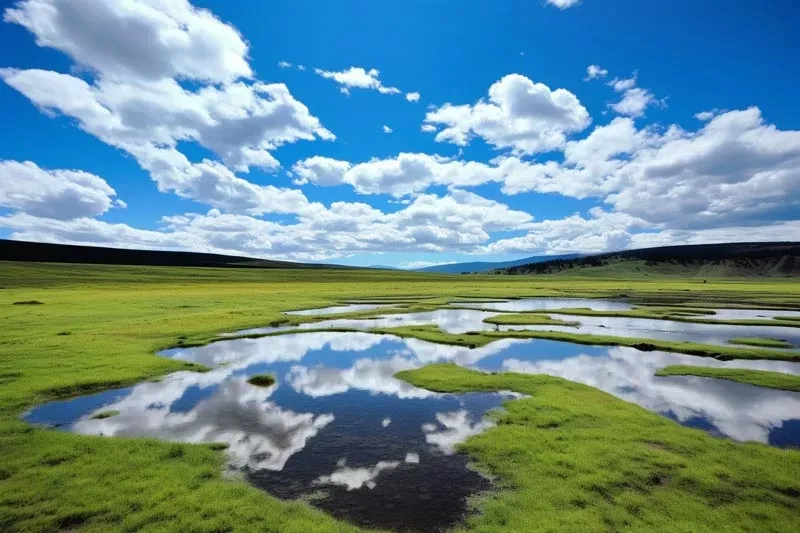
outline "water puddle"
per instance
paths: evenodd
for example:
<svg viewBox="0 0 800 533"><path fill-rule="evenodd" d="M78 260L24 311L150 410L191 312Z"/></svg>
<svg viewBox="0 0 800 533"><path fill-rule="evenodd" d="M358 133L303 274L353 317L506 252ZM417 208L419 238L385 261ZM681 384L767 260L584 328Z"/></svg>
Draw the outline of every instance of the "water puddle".
<svg viewBox="0 0 800 533"><path fill-rule="evenodd" d="M520 312L538 310L553 310L571 308L584 308L599 311L626 311L631 309L632 305L620 300L573 298L531 298L527 299L510 300L499 302L473 303L469 304L470 307L509 312ZM458 302L451 305L459 306L465 304Z"/></svg>

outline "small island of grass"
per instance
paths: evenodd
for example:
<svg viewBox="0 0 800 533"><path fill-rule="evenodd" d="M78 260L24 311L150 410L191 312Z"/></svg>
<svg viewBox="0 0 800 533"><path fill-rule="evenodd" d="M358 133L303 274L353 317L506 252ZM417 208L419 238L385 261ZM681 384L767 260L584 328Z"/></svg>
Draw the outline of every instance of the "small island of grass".
<svg viewBox="0 0 800 533"><path fill-rule="evenodd" d="M539 325L568 326L575 327L579 325L579 322L573 321L566 321L558 319L554 319L545 314L531 313L508 313L486 318L483 322L499 325Z"/></svg>
<svg viewBox="0 0 800 533"><path fill-rule="evenodd" d="M793 348L793 345L787 341L782 339L776 339L756 337L741 337L731 339L727 342L731 344L753 346L771 348Z"/></svg>
<svg viewBox="0 0 800 533"><path fill-rule="evenodd" d="M98 419L98 420L110 418L118 415L121 412L117 410L106 410L95 414L90 417L92 419Z"/></svg>
<svg viewBox="0 0 800 533"><path fill-rule="evenodd" d="M694 376L728 380L763 387L791 391L800 392L800 376L769 371L731 368L705 367L686 365L672 365L658 370L655 375L660 377L673 376Z"/></svg>
<svg viewBox="0 0 800 533"><path fill-rule="evenodd" d="M248 379L247 382L252 385L262 387L267 387L272 385L275 383L275 379L272 375L268 374L255 374Z"/></svg>

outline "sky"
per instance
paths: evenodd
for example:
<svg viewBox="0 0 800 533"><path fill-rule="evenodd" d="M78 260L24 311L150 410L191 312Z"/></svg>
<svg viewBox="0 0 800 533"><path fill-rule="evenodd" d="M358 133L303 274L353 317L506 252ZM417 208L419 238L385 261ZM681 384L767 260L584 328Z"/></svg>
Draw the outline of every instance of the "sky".
<svg viewBox="0 0 800 533"><path fill-rule="evenodd" d="M498 261L540 255L587 253L664 245L740 241L798 240L800 233L800 63L800 3L792 0L669 0L557 0L479 1L407 0L402 2L279 0L260 2L213 0L0 0L0 238L132 248L203 251L277 259L410 268L465 260Z"/></svg>

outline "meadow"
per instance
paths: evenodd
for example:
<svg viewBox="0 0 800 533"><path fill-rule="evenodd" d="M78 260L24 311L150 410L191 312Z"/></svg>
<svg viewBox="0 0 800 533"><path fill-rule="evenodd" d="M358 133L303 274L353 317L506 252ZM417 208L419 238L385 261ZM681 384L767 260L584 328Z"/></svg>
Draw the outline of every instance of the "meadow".
<svg viewBox="0 0 800 533"><path fill-rule="evenodd" d="M195 365L154 355L156 351L172 346L206 342L220 333L288 321L282 311L323 307L350 300L417 299L427 309L455 299L539 296L627 297L637 301L668 306L728 304L774 307L800 306L800 284L789 280L645 278L587 278L562 276L432 275L394 271L330 270L281 270L0 263L0 451L0 530L7 531L351 531L357 528L335 520L303 502L280 501L238 479L223 476L224 457L218 446L168 443L151 439L87 437L35 427L19 419L28 408L45 401L156 379L174 370L204 370ZM727 525L735 530L794 531L800 497L800 452L725 441L683 427L596 390L554 378L515 375L481 376L446 365L403 374L410 382L436 390L488 390L502 387L535 394L534 400L514 400L497 427L467 441L462 449L498 479L499 493L480 503L482 512L465 526L475 531L528 530L533 520L541 530L560 531L658 530L663 531L715 530ZM447 343L438 333L420 328L413 336ZM485 335L488 343L499 335L492 332Z"/></svg>

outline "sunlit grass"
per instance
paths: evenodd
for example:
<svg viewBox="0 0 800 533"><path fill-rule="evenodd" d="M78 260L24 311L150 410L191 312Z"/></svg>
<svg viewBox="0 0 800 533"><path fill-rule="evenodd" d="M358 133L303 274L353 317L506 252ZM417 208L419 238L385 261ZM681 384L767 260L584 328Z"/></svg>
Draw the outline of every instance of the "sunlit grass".
<svg viewBox="0 0 800 533"><path fill-rule="evenodd" d="M763 387L800 392L800 376L770 371L727 368L714 368L685 365L672 365L658 370L655 376L695 376L729 380Z"/></svg>

